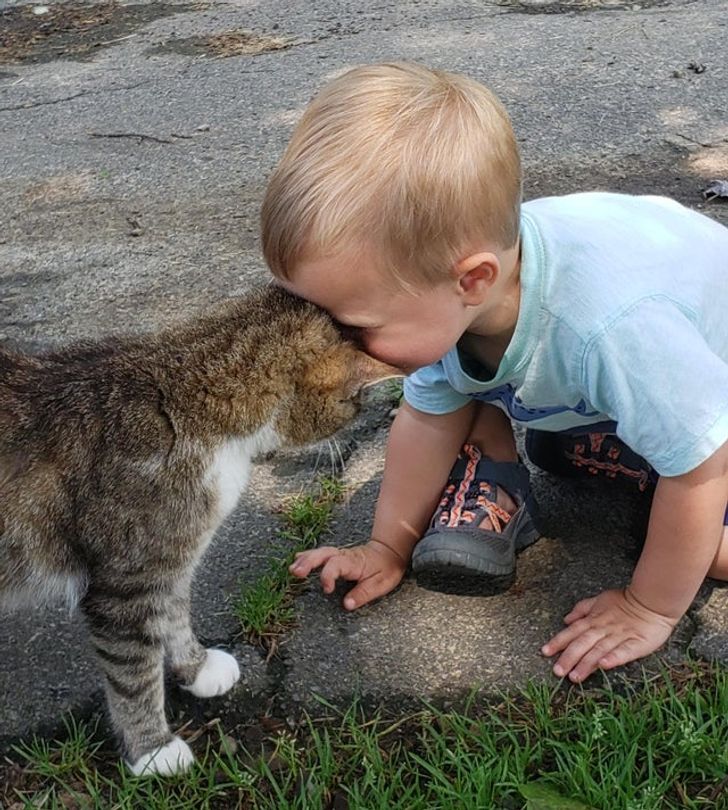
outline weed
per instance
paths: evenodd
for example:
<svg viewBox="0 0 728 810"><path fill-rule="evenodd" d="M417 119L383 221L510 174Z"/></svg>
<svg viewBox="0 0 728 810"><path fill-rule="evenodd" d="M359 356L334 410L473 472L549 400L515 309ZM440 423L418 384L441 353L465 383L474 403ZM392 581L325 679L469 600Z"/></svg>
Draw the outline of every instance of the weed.
<svg viewBox="0 0 728 810"><path fill-rule="evenodd" d="M287 550L283 557L272 559L265 574L255 584L243 586L233 604L233 609L249 639L267 648L270 653L274 652L280 635L292 626L294 619L293 599L302 586L300 582L289 574L288 568L298 552L315 547L328 528L334 507L343 498L344 486L337 478L323 477L318 479L315 492L298 495L290 499L282 509L283 526L279 533L280 538L286 542Z"/></svg>

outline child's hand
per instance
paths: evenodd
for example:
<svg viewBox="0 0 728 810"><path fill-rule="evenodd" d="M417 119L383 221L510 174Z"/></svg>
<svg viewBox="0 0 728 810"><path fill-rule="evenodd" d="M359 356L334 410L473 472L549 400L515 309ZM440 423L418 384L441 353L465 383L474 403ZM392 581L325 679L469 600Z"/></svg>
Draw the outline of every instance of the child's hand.
<svg viewBox="0 0 728 810"><path fill-rule="evenodd" d="M353 610L387 594L399 584L407 568L407 562L396 552L379 541L373 540L366 544L349 548L322 547L297 554L296 559L289 569L292 574L298 577L305 577L313 570L321 566L320 579L324 593L332 594L337 580L343 579L359 583L345 596L343 603L346 610Z"/></svg>
<svg viewBox="0 0 728 810"><path fill-rule="evenodd" d="M628 589L622 590L608 590L594 597L580 601L564 619L568 626L549 641L541 650L544 655L551 656L561 653L552 670L559 677L568 676L572 682L581 682L597 669L610 669L643 657L658 649L668 638L678 620L654 612L639 603Z"/></svg>

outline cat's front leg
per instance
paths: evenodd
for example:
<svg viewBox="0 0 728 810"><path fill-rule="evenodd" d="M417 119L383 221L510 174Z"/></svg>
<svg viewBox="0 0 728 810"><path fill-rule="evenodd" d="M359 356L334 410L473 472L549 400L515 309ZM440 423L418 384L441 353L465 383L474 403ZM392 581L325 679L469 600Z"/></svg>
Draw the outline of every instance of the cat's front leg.
<svg viewBox="0 0 728 810"><path fill-rule="evenodd" d="M159 618L164 599L155 587L127 589L120 587L98 585L90 588L82 602L98 664L105 677L105 690L112 724L121 741L130 768L135 775L159 774L168 775L187 770L195 759L188 745L170 732L164 709L164 643Z"/></svg>
<svg viewBox="0 0 728 810"><path fill-rule="evenodd" d="M233 656L219 649L205 649L198 641L192 629L190 619L190 578L184 578L177 583L173 595L166 601L167 610L161 625L166 655L170 668L180 681L182 687L198 697L213 697L223 694L233 687L240 677L240 671L237 662Z"/></svg>

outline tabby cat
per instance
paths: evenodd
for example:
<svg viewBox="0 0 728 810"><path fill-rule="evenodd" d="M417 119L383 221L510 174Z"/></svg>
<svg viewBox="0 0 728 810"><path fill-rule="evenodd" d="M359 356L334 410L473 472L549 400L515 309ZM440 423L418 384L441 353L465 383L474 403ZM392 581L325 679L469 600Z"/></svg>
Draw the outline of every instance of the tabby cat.
<svg viewBox="0 0 728 810"><path fill-rule="evenodd" d="M218 306L200 318L155 335L79 343L57 351L30 356L0 349L0 605L7 608L21 602L60 595L81 606L104 681L110 717L132 772L169 774L186 769L194 760L188 745L170 732L164 712L163 670L165 662L187 690L200 697L219 695L230 689L240 677L236 659L222 650L202 648L190 626L190 585L196 565L219 525L232 510L247 483L251 458L285 444L298 445L327 437L356 416L361 385L391 374L393 370L360 352L322 311L273 285Z"/></svg>

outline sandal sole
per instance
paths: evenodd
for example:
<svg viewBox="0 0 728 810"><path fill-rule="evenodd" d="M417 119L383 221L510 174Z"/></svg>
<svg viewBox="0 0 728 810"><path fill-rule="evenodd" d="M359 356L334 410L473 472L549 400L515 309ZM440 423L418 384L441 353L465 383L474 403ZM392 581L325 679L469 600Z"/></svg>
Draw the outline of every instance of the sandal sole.
<svg viewBox="0 0 728 810"><path fill-rule="evenodd" d="M534 519L538 509L535 500L529 495L523 510L513 518L513 524L508 535L514 538L513 556L509 559L494 554L495 548L484 539L465 534L459 536L453 532L441 535L435 533L425 537L416 548L411 565L419 586L449 594L474 595L490 595L507 590L514 583L516 570L515 555L537 541L541 535Z"/></svg>

